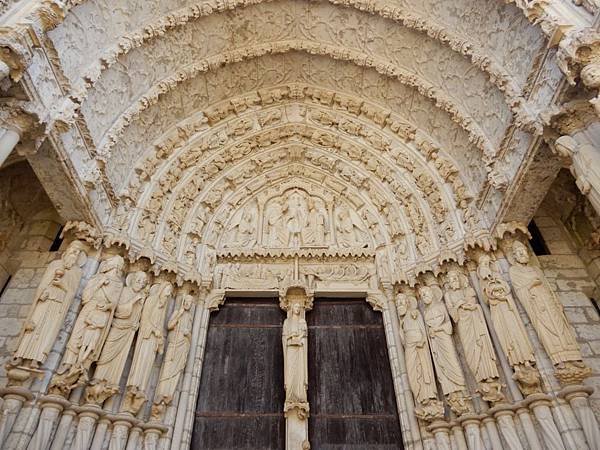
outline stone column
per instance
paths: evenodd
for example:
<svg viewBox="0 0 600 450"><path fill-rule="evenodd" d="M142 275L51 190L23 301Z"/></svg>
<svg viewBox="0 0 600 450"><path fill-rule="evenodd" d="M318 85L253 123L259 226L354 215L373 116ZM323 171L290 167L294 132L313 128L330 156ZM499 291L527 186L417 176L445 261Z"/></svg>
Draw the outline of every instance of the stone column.
<svg viewBox="0 0 600 450"><path fill-rule="evenodd" d="M100 417L104 415L104 411L96 405L86 405L76 409L79 411L79 419L76 432L72 446L72 450L88 450L91 443L97 422Z"/></svg>
<svg viewBox="0 0 600 450"><path fill-rule="evenodd" d="M21 134L13 129L5 128L0 128L0 168L18 143L21 137Z"/></svg>
<svg viewBox="0 0 600 450"><path fill-rule="evenodd" d="M26 400L31 400L33 397L29 389L21 387L7 387L9 388L0 389L0 396L2 396L4 400L2 407L2 414L0 417L0 447L4 443L16 420L18 414Z"/></svg>
<svg viewBox="0 0 600 450"><path fill-rule="evenodd" d="M309 407L307 394L308 374L307 354L308 350L308 332L305 317L306 311L312 309L313 297L303 286L286 288L280 295L280 306L287 311L287 317L284 322L282 336L284 360L284 379L286 395L284 409L286 420L286 450L305 450L310 447L308 440L308 423Z"/></svg>
<svg viewBox="0 0 600 450"><path fill-rule="evenodd" d="M523 450L523 446L518 436L513 417L514 417L513 407L509 405L498 405L488 411L496 420L501 433L510 450Z"/></svg>
<svg viewBox="0 0 600 450"><path fill-rule="evenodd" d="M499 434L498 427L495 420L489 416L483 416L482 423L486 430L489 437L489 442L492 450L503 450L503 445ZM513 449L510 450L517 450L517 448ZM522 450L522 448L518 449ZM514 428L514 422L513 425Z"/></svg>
<svg viewBox="0 0 600 450"><path fill-rule="evenodd" d="M588 397L593 391L592 387L580 385L568 386L561 390L558 395L563 398L569 403L582 427L586 440L589 446L590 450L600 450L600 426L596 417L590 406Z"/></svg>
<svg viewBox="0 0 600 450"><path fill-rule="evenodd" d="M180 389L179 400L173 427L171 448L189 448L191 442L196 402L199 388L209 321L211 311L217 310L224 300L225 291L215 290L205 299L206 292L202 293L195 308L192 335L192 343L183 375Z"/></svg>
<svg viewBox="0 0 600 450"><path fill-rule="evenodd" d="M402 430L407 432L403 434L404 447L408 450L421 450L422 446L421 436L419 430L419 425L415 413L415 407L408 380L405 357L401 339L398 320L395 303L388 299L388 303L382 312L390 360L393 376L397 403Z"/></svg>
<svg viewBox="0 0 600 450"><path fill-rule="evenodd" d="M54 425L62 411L72 403L62 397L55 395L46 395L40 401L42 409L38 425L32 438L29 444L28 450L42 450L48 447L50 438Z"/></svg>
<svg viewBox="0 0 600 450"><path fill-rule="evenodd" d="M467 441L467 445L469 450L485 450L484 444L481 436L480 421L482 417L474 414L470 414L466 415L463 415L459 420L460 423L464 428Z"/></svg>
<svg viewBox="0 0 600 450"><path fill-rule="evenodd" d="M432 423L428 428L430 432L434 435L436 447L437 450L452 450L452 447L450 439L450 425L447 421L440 420Z"/></svg>
<svg viewBox="0 0 600 450"><path fill-rule="evenodd" d="M547 450L566 450L562 440L561 435L554 421L550 407L551 407L551 397L546 394L532 394L527 397L525 402L533 412L542 431L542 436Z"/></svg>

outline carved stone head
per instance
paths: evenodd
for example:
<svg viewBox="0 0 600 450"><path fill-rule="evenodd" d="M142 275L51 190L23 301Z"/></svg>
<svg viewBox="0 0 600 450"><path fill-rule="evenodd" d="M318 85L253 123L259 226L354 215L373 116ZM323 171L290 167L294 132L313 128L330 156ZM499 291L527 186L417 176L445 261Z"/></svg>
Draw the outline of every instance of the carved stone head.
<svg viewBox="0 0 600 450"><path fill-rule="evenodd" d="M512 245L512 255L516 262L520 264L528 264L530 259L529 252L528 248L521 242L517 240L515 240Z"/></svg>

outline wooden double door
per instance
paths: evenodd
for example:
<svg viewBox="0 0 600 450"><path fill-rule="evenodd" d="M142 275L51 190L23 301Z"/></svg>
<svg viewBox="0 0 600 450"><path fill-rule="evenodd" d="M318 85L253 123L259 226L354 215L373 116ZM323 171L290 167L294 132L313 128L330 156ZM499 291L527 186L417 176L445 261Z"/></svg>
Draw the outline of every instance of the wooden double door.
<svg viewBox="0 0 600 450"><path fill-rule="evenodd" d="M363 299L317 299L312 311L306 313L309 330L309 438L312 450L377 450L402 449L402 441L381 314L373 311ZM282 411L285 397L283 379L283 358L281 330L285 316L275 299L254 299L228 299L223 307L211 317L207 340L193 433L192 449L196 450L281 450L285 449L285 418Z"/></svg>

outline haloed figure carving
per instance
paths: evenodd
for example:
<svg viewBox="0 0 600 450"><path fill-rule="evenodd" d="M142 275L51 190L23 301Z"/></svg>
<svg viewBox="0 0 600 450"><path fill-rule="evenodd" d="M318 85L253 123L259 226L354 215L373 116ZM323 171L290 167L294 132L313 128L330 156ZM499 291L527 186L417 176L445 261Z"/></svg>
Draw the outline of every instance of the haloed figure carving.
<svg viewBox="0 0 600 450"><path fill-rule="evenodd" d="M82 276L81 266L85 263L85 246L79 241L74 241L67 248L61 258L50 263L43 276L35 295L32 307L23 327L20 341L10 366L19 366L25 361L29 361L31 368L35 369L45 361L63 324L65 316L72 302Z"/></svg>
<svg viewBox="0 0 600 450"><path fill-rule="evenodd" d="M284 409L285 413L296 408L299 416L307 416L309 408L307 394L308 379L307 346L307 339L308 331L306 321L303 316L304 308L300 303L293 303L283 325L283 331L282 336L284 356L284 379L286 395Z"/></svg>
<svg viewBox="0 0 600 450"><path fill-rule="evenodd" d="M553 292L540 268L529 265L530 259L529 252L526 246L516 239L511 245L513 264L509 270L511 281L515 290L517 297L525 309L538 335L543 346L560 375L568 376L567 371L572 376L576 376L578 371L584 377L592 371L582 363L582 356L572 328L569 324L559 300Z"/></svg>

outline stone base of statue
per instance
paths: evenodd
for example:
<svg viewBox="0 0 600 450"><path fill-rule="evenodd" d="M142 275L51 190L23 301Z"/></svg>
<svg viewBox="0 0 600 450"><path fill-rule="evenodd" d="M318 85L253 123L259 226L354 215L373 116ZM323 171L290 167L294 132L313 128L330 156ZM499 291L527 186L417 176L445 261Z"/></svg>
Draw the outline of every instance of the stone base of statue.
<svg viewBox="0 0 600 450"><path fill-rule="evenodd" d="M310 448L310 444L308 444L308 419L309 412L307 403L297 405L287 405L284 409L286 420L286 450L305 450Z"/></svg>

